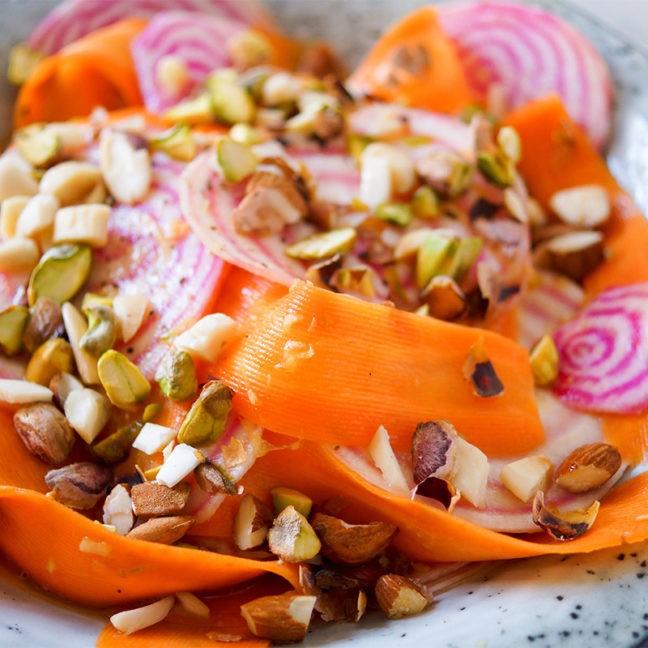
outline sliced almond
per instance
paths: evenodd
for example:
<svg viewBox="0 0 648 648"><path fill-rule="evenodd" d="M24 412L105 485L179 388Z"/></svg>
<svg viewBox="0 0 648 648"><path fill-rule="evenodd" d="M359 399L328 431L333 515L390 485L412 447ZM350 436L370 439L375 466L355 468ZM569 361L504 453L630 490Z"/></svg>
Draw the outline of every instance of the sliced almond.
<svg viewBox="0 0 648 648"><path fill-rule="evenodd" d="M595 185L584 185L563 190L553 194L550 200L550 207L564 223L577 227L596 228L604 224L609 218L611 211L610 199L607 192L603 187Z"/></svg>
<svg viewBox="0 0 648 648"><path fill-rule="evenodd" d="M555 270L577 281L581 280L602 263L604 259L603 234L597 231L578 231L565 234L551 239L546 245L546 251L550 265Z"/></svg>
<svg viewBox="0 0 648 648"><path fill-rule="evenodd" d="M181 443L174 447L170 455L166 458L164 463L157 476L157 481L169 487L173 487L189 475L199 465L204 461L204 455L199 451L185 444Z"/></svg>
<svg viewBox="0 0 648 648"><path fill-rule="evenodd" d="M559 511L555 508L544 503L544 492L538 491L534 499L532 509L534 523L545 530L553 538L561 541L572 540L586 533L593 524L597 516L600 505L600 501L595 501L586 509L581 509L566 511Z"/></svg>
<svg viewBox="0 0 648 648"><path fill-rule="evenodd" d="M126 535L132 528L134 521L131 498L128 489L122 484L118 484L111 490L104 503L103 510L103 522L108 525L112 525L120 535Z"/></svg>
<svg viewBox="0 0 648 648"><path fill-rule="evenodd" d="M39 191L45 194L50 194L57 198L61 206L73 205L82 201L101 179L100 170L95 166L87 162L66 161L47 170L41 179Z"/></svg>
<svg viewBox="0 0 648 648"><path fill-rule="evenodd" d="M179 592L175 595L178 601L186 613L202 618L210 618L210 608L194 594L189 592Z"/></svg>
<svg viewBox="0 0 648 648"><path fill-rule="evenodd" d="M54 196L40 193L32 197L21 212L16 224L15 236L20 237L35 237L44 231L53 226L55 215L59 207L59 202Z"/></svg>
<svg viewBox="0 0 648 648"><path fill-rule="evenodd" d="M334 562L347 565L357 565L368 561L374 558L384 551L398 532L398 528L391 523L379 521L364 524L352 525L338 518L320 513L316 513L312 519L312 526L322 544L322 553Z"/></svg>
<svg viewBox="0 0 648 648"><path fill-rule="evenodd" d="M234 541L238 548L244 550L253 549L262 545L265 541L272 519L272 513L269 507L252 495L247 493L242 498L237 512L234 519Z"/></svg>
<svg viewBox="0 0 648 648"><path fill-rule="evenodd" d="M7 272L13 272L23 270L30 270L36 267L40 258L40 251L38 245L33 239L29 238L14 237L0 243L0 270Z"/></svg>
<svg viewBox="0 0 648 648"><path fill-rule="evenodd" d="M0 234L5 238L10 238L15 235L16 225L21 212L30 200L30 196L25 196L19 195L4 199L0 205Z"/></svg>
<svg viewBox="0 0 648 648"><path fill-rule="evenodd" d="M272 528L268 532L268 542L270 550L286 562L294 563L312 559L320 552L321 544L315 532L305 517L291 505L283 509L274 521Z"/></svg>
<svg viewBox="0 0 648 648"><path fill-rule="evenodd" d="M281 595L269 596L256 599L241 606L241 614L245 620L249 629L255 636L283 643L296 642L303 640L307 633L316 600L316 596L307 596L291 593L286 593Z"/></svg>
<svg viewBox="0 0 648 648"><path fill-rule="evenodd" d="M554 467L552 462L547 457L540 455L528 457L506 464L500 472L500 479L509 490L519 499L524 502L529 501L539 491L544 491L549 487Z"/></svg>
<svg viewBox="0 0 648 648"><path fill-rule="evenodd" d="M558 486L572 493L583 493L599 487L609 480L620 468L622 461L621 456L617 448L610 444L598 442L581 446L573 451L565 458L556 471L555 480Z"/></svg>
<svg viewBox="0 0 648 648"><path fill-rule="evenodd" d="M48 388L38 384L24 380L4 379L0 379L0 401L7 403L16 403L20 404L51 401L53 397L53 392Z"/></svg>
<svg viewBox="0 0 648 648"><path fill-rule="evenodd" d="M121 632L127 635L159 623L168 615L173 607L175 600L173 596L168 596L163 599L145 606L115 614L110 617L110 621L115 628Z"/></svg>
<svg viewBox="0 0 648 648"><path fill-rule="evenodd" d="M422 590L412 580L396 574L385 574L378 579L375 589L376 600L384 614L390 619L398 619L416 614L424 610L428 606L428 601Z"/></svg>
<svg viewBox="0 0 648 648"><path fill-rule="evenodd" d="M131 488L131 495L133 510L137 516L153 517L158 516L172 515L180 513L187 503L191 490L188 483L182 482L171 488L158 483L147 482L135 485Z"/></svg>
<svg viewBox="0 0 648 648"><path fill-rule="evenodd" d="M450 480L463 497L478 508L485 506L489 467L488 459L484 453L475 446L458 437L455 453L455 469Z"/></svg>
<svg viewBox="0 0 648 648"><path fill-rule="evenodd" d="M409 490L408 483L392 448L387 430L381 425L376 432L368 448L369 453L377 467L378 467L389 486L402 494L407 494Z"/></svg>
<svg viewBox="0 0 648 648"><path fill-rule="evenodd" d="M191 516L186 515L184 516L174 516L153 518L134 528L127 535L126 537L164 544L171 544L181 539L190 529L195 524L195 519Z"/></svg>
<svg viewBox="0 0 648 648"><path fill-rule="evenodd" d="M177 433L175 429L149 422L147 422L142 428L132 446L148 455L151 455L162 450L165 446L175 438Z"/></svg>

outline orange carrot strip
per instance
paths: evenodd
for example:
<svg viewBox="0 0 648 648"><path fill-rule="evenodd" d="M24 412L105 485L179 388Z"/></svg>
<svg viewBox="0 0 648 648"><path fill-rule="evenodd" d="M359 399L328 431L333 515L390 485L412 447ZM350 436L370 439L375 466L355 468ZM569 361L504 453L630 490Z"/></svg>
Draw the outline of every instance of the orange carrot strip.
<svg viewBox="0 0 648 648"><path fill-rule="evenodd" d="M490 455L526 453L542 442L544 436L537 412L527 352L513 342L494 333L427 318L317 288L307 283L299 283L260 318L209 372L220 377L235 391L234 408L244 417L270 430L326 443L363 446L368 444L380 424L387 426L397 448L407 448L417 422L447 417L466 438ZM480 337L506 391L497 397L483 398L474 394L472 384L463 377L463 365L470 350Z"/></svg>
<svg viewBox="0 0 648 648"><path fill-rule="evenodd" d="M434 8L424 7L413 12L392 27L379 39L370 52L349 79L349 84L354 90L368 94L384 100L446 113L456 113L475 100L472 94L454 45L441 29Z"/></svg>
<svg viewBox="0 0 648 648"><path fill-rule="evenodd" d="M146 21L139 19L127 19L96 31L63 48L59 53L49 57L39 64L19 92L14 115L14 123L17 128L37 121L57 121L87 115L98 105L111 110L142 103L129 45L131 40L145 25Z"/></svg>

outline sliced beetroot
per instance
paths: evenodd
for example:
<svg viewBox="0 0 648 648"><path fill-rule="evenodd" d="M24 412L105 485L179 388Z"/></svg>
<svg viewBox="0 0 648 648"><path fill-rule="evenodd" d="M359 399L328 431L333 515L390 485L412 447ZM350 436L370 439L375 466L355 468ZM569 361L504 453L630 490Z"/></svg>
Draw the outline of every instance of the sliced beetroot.
<svg viewBox="0 0 648 648"><path fill-rule="evenodd" d="M604 146L609 134L612 87L610 75L606 65L591 43L572 26L557 16L541 8L505 2L462 2L454 4L439 5L438 12L442 27L456 44L469 81L478 96L485 98L491 86L498 83L503 89L508 109L512 109L547 94L558 93L572 118L586 130L596 147Z"/></svg>
<svg viewBox="0 0 648 648"><path fill-rule="evenodd" d="M94 0L66 0L59 5L42 20L29 36L27 43L31 48L49 55L57 52L64 46L93 31L114 23L122 19L135 17L150 18L161 12L169 10L200 12L247 24L272 27L272 20L267 12L257 0L136 0L108 2L101 2Z"/></svg>
<svg viewBox="0 0 648 648"><path fill-rule="evenodd" d="M640 413L648 407L648 282L633 285L609 289L601 293L576 317L559 329L554 336L560 359L559 374L554 390L566 403L575 408L601 412L632 414Z"/></svg>
<svg viewBox="0 0 648 648"><path fill-rule="evenodd" d="M231 64L226 45L229 39L247 28L244 23L217 16L213 16L191 11L167 11L156 15L142 31L131 42L131 51L137 74L139 85L146 108L153 113L161 112L185 97L198 85L206 79L209 73L218 68L227 67ZM183 62L190 80L178 91L167 89L159 82L158 65L162 58L171 55Z"/></svg>

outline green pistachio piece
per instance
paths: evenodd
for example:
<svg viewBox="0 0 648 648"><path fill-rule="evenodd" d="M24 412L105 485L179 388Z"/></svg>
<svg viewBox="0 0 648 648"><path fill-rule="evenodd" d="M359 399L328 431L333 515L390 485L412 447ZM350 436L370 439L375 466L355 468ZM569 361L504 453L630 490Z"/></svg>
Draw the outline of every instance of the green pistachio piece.
<svg viewBox="0 0 648 648"><path fill-rule="evenodd" d="M39 263L32 272L29 282L28 295L29 304L33 305L40 296L49 297L60 303L68 301L79 291L89 276L92 265L92 250L90 246L85 244L62 244L50 248L41 258Z"/></svg>
<svg viewBox="0 0 648 648"><path fill-rule="evenodd" d="M458 282L462 280L476 261L482 249L483 243L482 239L478 237L469 237L460 240L456 250L451 259L441 271L441 273L450 277Z"/></svg>
<svg viewBox="0 0 648 648"><path fill-rule="evenodd" d="M417 254L416 269L416 280L418 288L422 289L427 286L431 279L441 272L444 264L447 260L452 258L458 246L458 240L432 233L418 250Z"/></svg>
<svg viewBox="0 0 648 648"><path fill-rule="evenodd" d="M25 376L26 380L47 386L55 375L62 372L70 373L73 371L74 363L73 351L69 343L61 338L51 338L38 347L30 359L25 371Z"/></svg>
<svg viewBox="0 0 648 648"><path fill-rule="evenodd" d="M259 65L242 72L238 78L238 81L242 87L248 91L256 103L261 103L263 92L263 85L272 72L271 68L263 65Z"/></svg>
<svg viewBox="0 0 648 648"><path fill-rule="evenodd" d="M411 203L411 207L414 214L417 218L432 219L438 217L439 213L439 200L436 194L432 188L428 186L421 186L413 195Z"/></svg>
<svg viewBox="0 0 648 648"><path fill-rule="evenodd" d="M409 205L393 203L385 203L377 206L374 213L376 217L382 220L402 227L405 227L411 223L413 218L412 210Z"/></svg>
<svg viewBox="0 0 648 648"><path fill-rule="evenodd" d="M192 125L203 125L213 123L214 114L212 101L210 93L206 92L197 96L196 98L183 101L168 109L164 114L164 118L169 121L176 123L181 122Z"/></svg>
<svg viewBox="0 0 648 648"><path fill-rule="evenodd" d="M209 444L215 442L224 431L228 415L231 409L232 394L228 387L217 379L207 383L185 417L177 437L178 443L184 443L195 447Z"/></svg>
<svg viewBox="0 0 648 648"><path fill-rule="evenodd" d="M122 427L104 439L92 445L92 451L103 461L108 464L114 464L120 462L126 458L135 439L143 426L143 423L137 421Z"/></svg>
<svg viewBox="0 0 648 648"><path fill-rule="evenodd" d="M212 76L208 82L214 115L217 120L227 124L248 123L254 119L255 111L255 105L251 95L238 81L227 76L217 74Z"/></svg>
<svg viewBox="0 0 648 648"><path fill-rule="evenodd" d="M512 185L514 181L514 165L509 158L500 151L493 153L487 153L483 152L478 154L477 163L479 170L487 181L500 188L505 188Z"/></svg>
<svg viewBox="0 0 648 648"><path fill-rule="evenodd" d="M32 49L24 43L20 43L13 46L9 53L9 59L7 73L8 80L15 85L19 86L26 82L33 71L42 60L47 56L45 53Z"/></svg>
<svg viewBox="0 0 648 648"><path fill-rule="evenodd" d="M233 140L247 146L251 146L263 142L263 136L257 129L246 123L237 123L230 129L229 136Z"/></svg>
<svg viewBox="0 0 648 648"><path fill-rule="evenodd" d="M217 150L217 155L219 164L226 179L233 182L238 182L254 173L258 164L258 160L256 156L249 147L234 140L228 137L225 137L218 141Z"/></svg>
<svg viewBox="0 0 648 648"><path fill-rule="evenodd" d="M197 390L197 381L195 368L193 360L190 354L184 350L174 349L167 354L158 367L155 377L164 395L168 398L174 401L184 401L193 398Z"/></svg>
<svg viewBox="0 0 648 648"><path fill-rule="evenodd" d="M116 319L112 308L101 305L93 305L84 309L84 314L87 316L89 325L87 330L80 339L80 347L86 352L95 357L99 357L116 343L117 333Z"/></svg>
<svg viewBox="0 0 648 648"><path fill-rule="evenodd" d="M347 253L352 249L356 239L356 231L352 228L342 228L312 235L302 240L287 247L285 253L292 258L305 259L320 259L332 256L338 253Z"/></svg>
<svg viewBox="0 0 648 648"><path fill-rule="evenodd" d="M147 398L151 389L151 385L142 374L137 366L122 354L112 349L105 352L99 359L97 366L100 381L110 400L116 406L123 409L130 409Z"/></svg>
<svg viewBox="0 0 648 648"><path fill-rule="evenodd" d="M279 515L287 506L292 506L307 519L309 515L312 507L312 501L309 497L297 490L285 487L277 487L270 490L275 510L275 515Z"/></svg>
<svg viewBox="0 0 648 648"><path fill-rule="evenodd" d="M61 142L60 137L50 130L45 129L42 124L33 124L21 130L16 134L15 141L18 149L23 157L35 167L44 167L53 161L59 155L61 148Z"/></svg>
<svg viewBox="0 0 648 648"><path fill-rule="evenodd" d="M191 161L196 157L198 150L197 144L193 136L191 129L187 123L181 122L174 127L166 131L159 136L149 140L149 143L153 149L163 152L175 159L183 161Z"/></svg>
<svg viewBox="0 0 648 648"><path fill-rule="evenodd" d="M12 355L20 351L23 343L22 338L28 322L29 312L27 308L23 306L12 306L0 312L0 346L6 355Z"/></svg>
<svg viewBox="0 0 648 648"><path fill-rule="evenodd" d="M160 403L149 403L145 408L142 415L142 420L144 423L149 422L154 420L160 412L164 406Z"/></svg>
<svg viewBox="0 0 648 648"><path fill-rule="evenodd" d="M93 306L105 306L111 308L113 307L113 298L111 297L100 295L95 293L87 292L83 297L81 309L84 313L89 308Z"/></svg>

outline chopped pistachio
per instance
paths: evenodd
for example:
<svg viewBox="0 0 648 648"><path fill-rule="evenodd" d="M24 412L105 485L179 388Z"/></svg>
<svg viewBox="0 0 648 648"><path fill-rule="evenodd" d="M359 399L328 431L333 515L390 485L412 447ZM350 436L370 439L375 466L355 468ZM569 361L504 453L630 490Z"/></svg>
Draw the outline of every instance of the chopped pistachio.
<svg viewBox="0 0 648 648"><path fill-rule="evenodd" d="M517 164L521 157L521 143L520 136L514 128L509 126L504 126L499 131L497 135L497 143L499 148L502 152L513 164Z"/></svg>
<svg viewBox="0 0 648 648"><path fill-rule="evenodd" d="M536 385L547 386L554 382L558 375L559 361L559 356L554 341L550 335L546 334L533 348L530 353L530 362Z"/></svg>
<svg viewBox="0 0 648 648"><path fill-rule="evenodd" d="M149 403L145 408L142 415L142 422L146 423L154 420L161 411L164 406L160 403Z"/></svg>
<svg viewBox="0 0 648 648"><path fill-rule="evenodd" d="M346 268L342 268L337 271L331 281L330 286L338 289L343 292L360 294L370 299L375 298L375 293L374 280L375 274L372 268L368 267Z"/></svg>
<svg viewBox="0 0 648 648"><path fill-rule="evenodd" d="M451 277L456 281L461 281L471 268L479 256L483 245L482 239L478 237L468 237L460 240L449 264L443 269L443 273Z"/></svg>
<svg viewBox="0 0 648 648"><path fill-rule="evenodd" d="M144 400L150 393L151 385L142 374L137 366L120 353L112 349L105 352L99 359L97 366L100 381L112 403L118 407L128 409Z"/></svg>
<svg viewBox="0 0 648 648"><path fill-rule="evenodd" d="M217 148L217 155L219 164L226 179L233 182L237 182L253 174L257 168L258 160L253 151L247 146L227 137L223 137L218 143Z"/></svg>
<svg viewBox="0 0 648 648"><path fill-rule="evenodd" d="M505 188L512 185L514 180L514 166L508 158L500 152L492 153L482 152L478 154L477 161L478 168L487 181L500 188Z"/></svg>
<svg viewBox="0 0 648 648"><path fill-rule="evenodd" d="M216 379L207 383L187 414L178 433L178 443L193 446L200 446L215 442L223 433L231 407L232 394L228 387Z"/></svg>
<svg viewBox="0 0 648 648"><path fill-rule="evenodd" d="M81 310L85 313L90 308L96 306L103 306L107 307L112 308L113 304L113 298L106 296L101 295L94 293L89 292L84 294L82 302Z"/></svg>
<svg viewBox="0 0 648 648"><path fill-rule="evenodd" d="M367 146L375 141L372 137L355 133L351 133L347 136L346 141L347 149L349 153L354 159L357 165L359 165L361 156L362 153Z"/></svg>
<svg viewBox="0 0 648 648"><path fill-rule="evenodd" d="M81 244L64 244L50 248L43 256L31 275L29 283L28 294L29 304L33 305L40 296L49 297L61 303L70 300L81 288L90 274L92 263L92 251L89 245Z"/></svg>
<svg viewBox="0 0 648 648"><path fill-rule="evenodd" d="M423 289L430 281L435 276L439 273L444 263L447 259L451 258L457 249L458 243L456 239L451 238L434 233L431 233L424 243L418 248L416 266L416 281L419 289Z"/></svg>
<svg viewBox="0 0 648 648"><path fill-rule="evenodd" d="M247 146L252 146L261 143L263 140L263 136L257 129L246 123L237 123L229 130L229 137L234 141Z"/></svg>
<svg viewBox="0 0 648 648"><path fill-rule="evenodd" d="M142 427L142 423L137 421L121 427L116 431L92 446L92 451L103 461L108 464L118 463L126 458L131 447Z"/></svg>
<svg viewBox="0 0 648 648"><path fill-rule="evenodd" d="M48 386L55 374L63 372L69 373L73 370L74 362L72 349L69 343L61 338L52 338L37 348L30 359L25 371L25 376L28 381L35 382L44 386Z"/></svg>
<svg viewBox="0 0 648 648"><path fill-rule="evenodd" d="M23 335L26 328L29 316L29 312L27 308L23 306L11 306L0 312L0 346L6 355L12 355L20 351L23 343Z"/></svg>
<svg viewBox="0 0 648 648"><path fill-rule="evenodd" d="M474 166L457 153L449 150L441 149L432 152L417 162L416 169L423 181L441 195L454 198L463 193L471 183L474 172Z"/></svg>
<svg viewBox="0 0 648 648"><path fill-rule="evenodd" d="M61 150L61 140L55 133L47 129L42 124L33 124L19 131L16 135L15 140L17 147L24 159L36 167L42 167L47 165L55 159Z"/></svg>
<svg viewBox="0 0 648 648"><path fill-rule="evenodd" d="M168 398L175 401L184 401L193 398L197 390L197 381L195 368L193 360L190 354L184 350L172 349L165 357L160 364L156 372L155 379L158 383L164 395Z"/></svg>
<svg viewBox="0 0 648 648"><path fill-rule="evenodd" d="M153 149L163 152L175 159L183 161L191 161L196 157L198 150L197 144L195 140L188 124L181 122L170 129L161 134L157 137L150 139L149 143Z"/></svg>
<svg viewBox="0 0 648 648"><path fill-rule="evenodd" d="M279 515L283 510L289 506L293 506L298 512L306 518L309 516L312 506L312 501L309 497L297 490L285 487L276 487L270 490L276 515Z"/></svg>
<svg viewBox="0 0 648 648"><path fill-rule="evenodd" d="M172 122L182 122L192 125L212 124L214 114L211 96L207 91L192 99L182 101L166 111L164 115L165 120Z"/></svg>
<svg viewBox="0 0 648 648"><path fill-rule="evenodd" d="M416 190L412 198L411 205L411 209L416 217L428 219L435 219L439 214L439 201L437 195L431 187L426 186L422 186Z"/></svg>
<svg viewBox="0 0 648 648"><path fill-rule="evenodd" d="M377 206L374 213L377 218L382 220L402 227L406 227L412 222L413 216L412 210L409 205L394 203L385 203Z"/></svg>
<svg viewBox="0 0 648 648"><path fill-rule="evenodd" d="M114 345L117 337L117 330L115 316L111 307L100 305L94 305L83 310L88 318L89 328L82 336L80 342L81 347L84 351L97 358Z"/></svg>
<svg viewBox="0 0 648 648"><path fill-rule="evenodd" d="M200 489L210 494L223 493L231 495L236 495L238 491L237 485L235 480L220 464L207 460L193 471L197 483Z"/></svg>
<svg viewBox="0 0 648 648"><path fill-rule="evenodd" d="M216 119L227 124L248 123L253 120L255 111L254 101L246 89L239 84L237 80L233 80L221 75L215 74L208 80L213 112Z"/></svg>
<svg viewBox="0 0 648 648"><path fill-rule="evenodd" d="M302 240L287 247L285 251L287 255L293 258L304 259L319 259L332 256L338 253L347 253L352 249L356 239L356 231L352 228L342 228L312 235Z"/></svg>

